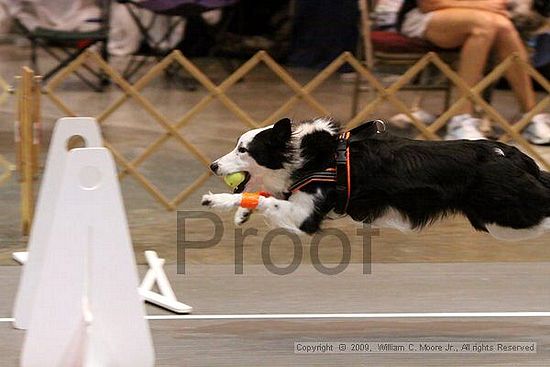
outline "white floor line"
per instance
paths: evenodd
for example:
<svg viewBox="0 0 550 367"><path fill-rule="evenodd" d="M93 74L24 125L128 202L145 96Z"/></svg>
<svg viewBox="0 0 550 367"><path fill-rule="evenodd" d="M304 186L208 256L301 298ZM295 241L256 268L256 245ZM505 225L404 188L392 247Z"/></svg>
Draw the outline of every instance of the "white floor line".
<svg viewBox="0 0 550 367"><path fill-rule="evenodd" d="M432 313L335 313L309 314L305 313L301 314L240 314L218 315L214 314L206 315L149 315L145 317L150 320L236 320L241 319L258 320L281 319L380 319L403 318L454 318L485 317L550 317L550 312L461 312L439 313L436 312Z"/></svg>
<svg viewBox="0 0 550 367"><path fill-rule="evenodd" d="M436 312L431 313L333 313L311 314L304 313L298 314L221 314L187 315L148 315L145 319L152 320L262 320L285 319L385 319L400 318L404 319L409 318L477 318L484 317L488 318L527 317L550 317L550 312L450 312L446 313ZM0 322L13 322L14 318L0 318Z"/></svg>

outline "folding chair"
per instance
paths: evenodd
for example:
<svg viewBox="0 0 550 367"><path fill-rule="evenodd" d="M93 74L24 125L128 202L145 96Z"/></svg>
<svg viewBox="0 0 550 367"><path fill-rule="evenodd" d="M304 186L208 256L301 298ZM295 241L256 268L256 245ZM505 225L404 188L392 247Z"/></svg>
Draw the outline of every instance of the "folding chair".
<svg viewBox="0 0 550 367"><path fill-rule="evenodd" d="M30 29L15 15L16 24L22 34L31 41L31 65L38 74L39 70L37 53L38 49L42 49L58 61L58 64L50 70L42 74L42 80L45 82L75 59L86 50L95 45L100 45L100 53L107 62L108 58L107 48L109 28L110 0L96 0L100 9L100 17L86 21L98 24L97 29L92 31L82 31L60 30L38 27ZM105 86L109 83L108 79L104 73L96 71L84 64L85 69L96 78L100 81L95 82L81 72L74 73L86 84L96 91L102 91Z"/></svg>
<svg viewBox="0 0 550 367"><path fill-rule="evenodd" d="M240 0L146 0L142 1L130 0L117 0L120 4L125 4L128 10L130 15L134 20L146 44L146 52L141 52L141 55L134 55L128 63L123 73L124 77L129 80L140 70L147 61L144 57L138 59L136 56L149 56L161 60L174 49L172 48L166 48L166 43L174 30L187 18L195 17L199 17L205 12L217 9L228 9ZM157 22L164 20L166 22L164 35L155 38L151 36L150 32ZM144 9L153 13L153 17L146 24L140 17L136 9ZM226 19L221 26L211 27L211 31L215 34L215 39L219 39L220 31L226 28L229 20ZM183 79L184 87L188 90L196 90L197 83L193 80L189 80ZM174 70L168 69L166 73L170 76L176 75ZM158 14L172 17L168 19L159 19Z"/></svg>
<svg viewBox="0 0 550 367"><path fill-rule="evenodd" d="M377 15L369 11L376 5L375 0L357 0L360 12L360 25L362 44L358 47L362 50L358 53L363 57L368 68L374 70L380 66L401 66L410 67L423 57L427 52L434 51L446 61L451 63L458 58L458 53L454 51L444 50L437 47L424 40L409 38L395 31L387 30L378 30L373 27L373 21ZM452 89L452 85L447 81L437 84L431 83L433 71L426 67L421 73L416 81L405 86L400 90L442 90L445 94L445 109L449 107ZM353 90L352 101L352 116L357 114L359 95L362 90L359 77ZM418 109L423 97L420 93L414 101L412 109Z"/></svg>
<svg viewBox="0 0 550 367"><path fill-rule="evenodd" d="M374 29L373 21L378 15L369 11L376 5L376 0L357 0L360 11L360 24L363 44L359 47L364 51L359 53L364 56L367 67L372 70L381 65L400 65L408 67L412 66L428 52L435 52L448 64L454 64L459 58L459 49L453 50L441 49L427 41L420 39L409 38L395 31ZM449 80L445 79L437 83L433 83L434 75L441 74L436 68L428 67L423 70L413 82L401 88L401 90L415 90L428 91L438 90L444 92L444 109L446 110L450 107L453 85ZM352 117L357 113L359 96L361 88L359 77L355 84L352 99ZM481 130L485 132L488 136L492 134L491 123L487 116L482 116ZM411 107L412 112L418 111L425 95L421 93L416 95ZM483 90L482 97L489 102L491 101L494 84ZM488 70L494 64L489 59Z"/></svg>

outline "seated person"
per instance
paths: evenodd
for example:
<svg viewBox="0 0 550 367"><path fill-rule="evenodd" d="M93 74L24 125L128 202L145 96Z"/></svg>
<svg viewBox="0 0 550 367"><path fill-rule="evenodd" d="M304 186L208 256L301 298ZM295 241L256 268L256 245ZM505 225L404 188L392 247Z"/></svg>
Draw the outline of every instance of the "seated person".
<svg viewBox="0 0 550 367"><path fill-rule="evenodd" d="M513 53L518 53L522 60L528 61L528 54L518 33L509 18L507 7L507 0L405 0L399 15L400 30L405 36L423 38L441 48L448 49L461 48L458 69L458 74L469 86L473 86L481 80L490 52L493 51L498 63ZM472 116L475 108L469 100L448 123L446 139L485 139L479 128L480 120ZM505 74L517 98L523 113L530 110L536 105L536 98L530 76L518 66L514 65ZM550 145L550 113L540 113L535 116L523 132L523 136L532 144L543 145Z"/></svg>
<svg viewBox="0 0 550 367"><path fill-rule="evenodd" d="M52 30L67 31L77 31L84 32L96 30L100 25L96 22L91 22L88 20L99 18L101 14L95 0L57 0L53 1L39 0L3 0L9 10L11 16L18 19L23 25L31 31L38 27Z"/></svg>

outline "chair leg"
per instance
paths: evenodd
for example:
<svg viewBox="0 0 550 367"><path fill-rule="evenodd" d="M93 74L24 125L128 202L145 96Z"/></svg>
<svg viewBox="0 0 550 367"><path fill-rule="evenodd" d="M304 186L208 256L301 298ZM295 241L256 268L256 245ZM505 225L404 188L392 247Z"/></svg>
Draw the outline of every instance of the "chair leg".
<svg viewBox="0 0 550 367"><path fill-rule="evenodd" d="M126 79L129 83L133 79L134 75L139 72L140 69L146 64L148 60L147 57L143 56L144 57L136 56L132 55L125 68L122 74L123 78Z"/></svg>
<svg viewBox="0 0 550 367"><path fill-rule="evenodd" d="M421 86L425 85L429 85L431 77L432 77L430 68L425 68L421 73L419 76L419 83ZM425 93L419 92L421 93L415 93L415 97L412 104L411 105L411 111L415 111L420 109L423 101L425 97Z"/></svg>
<svg viewBox="0 0 550 367"><path fill-rule="evenodd" d="M483 116L482 121L480 128L480 130L489 136L493 134L493 129L490 117L486 114L488 113L483 112ZM492 95L495 85L494 83L493 83L483 90L482 95L483 99L487 101L490 105L491 101Z"/></svg>
<svg viewBox="0 0 550 367"><path fill-rule="evenodd" d="M102 43L101 51L101 55L107 64L109 63L108 40L104 40ZM100 87L101 91L110 84L110 80L107 74L103 71L101 71L100 80Z"/></svg>
<svg viewBox="0 0 550 367"><path fill-rule="evenodd" d="M180 69L177 65L173 64L166 68L164 73L165 77L168 81L175 81L180 83L183 88L187 91L192 92L198 89L199 84L194 78L181 75L185 71Z"/></svg>
<svg viewBox="0 0 550 367"><path fill-rule="evenodd" d="M444 92L445 97L444 98L444 105L445 111L449 109L451 103L452 95L452 84L450 81L446 81L447 85Z"/></svg>
<svg viewBox="0 0 550 367"><path fill-rule="evenodd" d="M356 116L356 115L358 111L359 100L360 88L361 78L359 74L357 72L357 76L354 82L352 95L352 99L351 114L350 119L351 119Z"/></svg>
<svg viewBox="0 0 550 367"><path fill-rule="evenodd" d="M78 49L73 52L64 49L60 49L66 56L59 55L54 48L50 48L37 42L38 46L59 62L58 65L46 73L42 77L42 81L46 82L61 70L68 66L72 62L80 55L86 50L86 48ZM97 92L102 92L102 86L97 84L97 82L92 81L79 71L74 71L74 74L87 85L92 89ZM97 72L95 71L84 63L81 68L83 68L98 79L101 79L101 71Z"/></svg>
<svg viewBox="0 0 550 367"><path fill-rule="evenodd" d="M449 82L449 84L445 90L444 93L445 97L444 98L444 106L445 110L448 110L450 106L451 99L452 93L452 87Z"/></svg>
<svg viewBox="0 0 550 367"><path fill-rule="evenodd" d="M352 98L351 107L351 114L350 119L353 119L356 115L358 111L359 105L359 99L361 91L361 74L358 72L356 72L356 77L353 84ZM364 64L366 55L363 53L363 49L364 45L361 41L362 39L362 34L363 33L359 32L359 36L357 41L355 53L358 59Z"/></svg>
<svg viewBox="0 0 550 367"><path fill-rule="evenodd" d="M45 49L48 53L58 59L59 63L53 68L43 75L44 82L50 78L61 70L68 66L75 59L86 50L84 49L79 49L74 52L67 52L68 57L62 58L58 56L54 56L55 54L52 50Z"/></svg>
<svg viewBox="0 0 550 367"><path fill-rule="evenodd" d="M35 73L37 74L41 73L39 71L37 60L37 44L35 40L33 38L31 41L31 65Z"/></svg>

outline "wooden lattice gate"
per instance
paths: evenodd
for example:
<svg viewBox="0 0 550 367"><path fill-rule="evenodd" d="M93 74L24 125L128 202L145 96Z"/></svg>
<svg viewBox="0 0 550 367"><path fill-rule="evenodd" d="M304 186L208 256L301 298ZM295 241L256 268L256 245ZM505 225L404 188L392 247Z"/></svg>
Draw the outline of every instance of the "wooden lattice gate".
<svg viewBox="0 0 550 367"><path fill-rule="evenodd" d="M95 116L101 124L131 98L142 107L163 130L162 136L150 142L140 155L129 160L107 140L105 144L113 153L121 169L119 177L133 176L151 196L168 209L172 210L204 184L211 174L208 169L209 159L203 151L181 132L182 128L216 99L247 128L263 126L288 113L299 101L303 101L318 115L330 115L330 110L313 96L314 91L345 64L349 64L376 93L376 97L370 101L354 116L347 123L347 127L354 127L378 110L380 103L386 101L399 111L409 117L419 134L417 138L439 140L437 132L444 127L446 122L468 99L472 101L506 133L500 140L507 141L511 139L545 168L550 170L550 163L521 136L520 132L535 114L541 112L550 105L550 95L546 96L517 123L512 124L481 97L482 92L512 67L521 67L550 93L550 83L529 64L524 62L516 55L511 56L498 65L472 89L435 53L427 54L387 88L375 75L350 53L343 53L303 86L265 52L260 51L219 84L215 84L197 67L178 51L174 51L154 66L132 85L96 53L88 52L83 54L53 78L44 88L47 97L67 116L77 116L76 112L55 92L59 86L68 76L86 65L101 69L124 94ZM404 102L397 97L397 92L430 65L440 70L463 95L429 126L416 118ZM146 177L137 168L170 139L173 139L183 146L195 160L204 167L204 172L189 185L172 198L168 197ZM248 74L261 62L292 90L293 95L265 119L255 119L233 101L227 93L236 83ZM174 63L178 64L204 87L208 93L176 120L170 119L139 92Z"/></svg>

